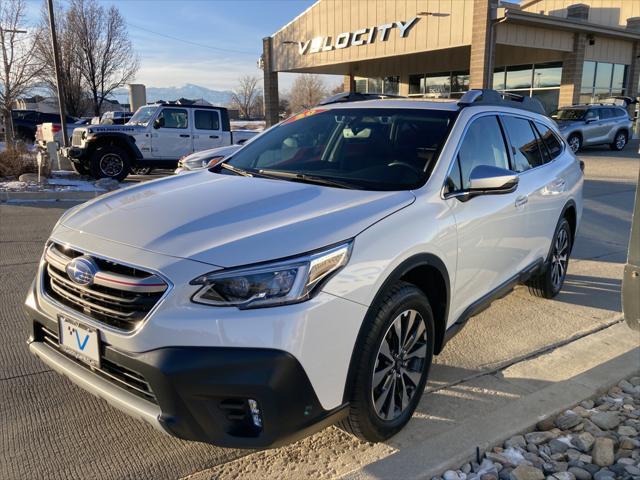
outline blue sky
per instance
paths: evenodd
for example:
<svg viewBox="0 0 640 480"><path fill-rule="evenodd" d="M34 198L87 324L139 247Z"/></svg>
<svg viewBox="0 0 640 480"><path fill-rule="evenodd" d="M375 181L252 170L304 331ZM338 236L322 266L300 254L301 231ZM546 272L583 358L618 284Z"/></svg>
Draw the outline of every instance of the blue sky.
<svg viewBox="0 0 640 480"><path fill-rule="evenodd" d="M262 38L273 33L315 2L311 0L98 0L105 6L116 5L128 22L130 35L141 60L141 66L136 80L149 86L179 86L190 83L221 90L234 88L238 77L245 73L261 75L261 71L257 69L257 60L261 54ZM39 18L42 0L28 0L29 19L32 23ZM280 74L281 89L287 90L295 76L288 74ZM330 78L330 86L341 82L342 78ZM64 5L66 0L53 0Z"/></svg>

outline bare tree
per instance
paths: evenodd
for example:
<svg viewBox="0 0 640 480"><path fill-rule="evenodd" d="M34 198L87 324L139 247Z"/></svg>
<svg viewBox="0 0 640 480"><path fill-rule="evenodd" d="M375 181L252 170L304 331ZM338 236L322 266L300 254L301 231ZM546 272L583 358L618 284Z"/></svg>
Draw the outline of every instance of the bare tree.
<svg viewBox="0 0 640 480"><path fill-rule="evenodd" d="M315 105L321 100L327 96L327 88L324 82L320 76L313 74L304 74L297 77L292 86L289 96L290 107L292 112L298 112L309 108Z"/></svg>
<svg viewBox="0 0 640 480"><path fill-rule="evenodd" d="M0 109L5 123L5 138L8 148L13 146L14 135L11 111L16 100L28 93L36 84L41 71L41 65L33 55L36 44L37 32L29 33L20 32L20 28L24 26L26 1L22 0L0 0L0 48L2 56L2 69L0 73Z"/></svg>
<svg viewBox="0 0 640 480"><path fill-rule="evenodd" d="M251 118L252 108L258 95L261 95L261 90L258 85L259 79L257 76L245 75L239 79L239 85L234 91L231 99L232 103L239 111L240 115L247 119Z"/></svg>
<svg viewBox="0 0 640 480"><path fill-rule="evenodd" d="M68 115L79 117L84 115L89 105L87 94L83 84L83 78L81 66L81 55L80 46L73 28L73 15L71 10L64 11L61 7L56 14L56 28L59 50L61 81L63 85L65 111ZM57 96L56 77L50 34L46 33L39 36L37 40L37 46L34 53L43 66L42 81L52 95ZM49 22L47 9L43 8L40 26L41 31L47 32Z"/></svg>
<svg viewBox="0 0 640 480"><path fill-rule="evenodd" d="M106 97L116 89L132 81L139 67L139 61L129 38L125 20L115 6L105 8L95 0L71 0L68 13L69 26L75 34L79 49L79 63L81 74L92 101L95 115L100 115L102 105Z"/></svg>

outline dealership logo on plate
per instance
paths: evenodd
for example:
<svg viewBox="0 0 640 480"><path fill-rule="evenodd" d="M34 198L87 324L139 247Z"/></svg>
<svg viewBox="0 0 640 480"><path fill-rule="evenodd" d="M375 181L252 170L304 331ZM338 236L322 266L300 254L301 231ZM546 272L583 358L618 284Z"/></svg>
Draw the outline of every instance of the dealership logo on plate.
<svg viewBox="0 0 640 480"><path fill-rule="evenodd" d="M99 269L95 262L91 257L86 256L82 256L74 259L69 262L66 267L66 273L71 280L78 285L87 286L92 284L95 276Z"/></svg>

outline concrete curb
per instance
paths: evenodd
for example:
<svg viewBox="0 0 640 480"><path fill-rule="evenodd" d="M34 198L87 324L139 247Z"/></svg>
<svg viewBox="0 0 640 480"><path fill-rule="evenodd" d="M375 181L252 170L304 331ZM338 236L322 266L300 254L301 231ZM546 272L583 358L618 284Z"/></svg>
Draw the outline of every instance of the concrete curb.
<svg viewBox="0 0 640 480"><path fill-rule="evenodd" d="M108 192L105 190L99 191L61 191L57 192L53 191L43 192L14 192L4 191L0 192L0 202L7 202L5 203L27 201L31 202L40 201L46 202L61 201L87 201Z"/></svg>
<svg viewBox="0 0 640 480"><path fill-rule="evenodd" d="M555 415L590 397L600 394L623 379L640 372L640 351L637 336L629 335L630 331L624 322L618 324L537 358L514 365L499 373L502 380L536 383L549 383L546 387L540 388L486 415L463 422L457 427L400 450L385 458L342 476L346 480L380 480L385 479L426 480L475 459L477 447L483 453L512 436L531 429L541 419ZM580 372L573 367L557 368L562 359L571 359L575 362L593 353L595 347L605 351L591 368Z"/></svg>

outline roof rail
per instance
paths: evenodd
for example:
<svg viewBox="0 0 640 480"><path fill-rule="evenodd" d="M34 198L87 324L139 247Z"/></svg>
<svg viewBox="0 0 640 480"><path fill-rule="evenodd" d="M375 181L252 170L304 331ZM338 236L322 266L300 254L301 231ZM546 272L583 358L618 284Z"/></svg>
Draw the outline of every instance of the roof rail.
<svg viewBox="0 0 640 480"><path fill-rule="evenodd" d="M342 92L324 99L318 102L317 106L329 105L329 104L361 101L378 99L393 98L406 98L402 96L389 94L370 93L350 92Z"/></svg>
<svg viewBox="0 0 640 480"><path fill-rule="evenodd" d="M484 105L503 106L521 109L544 115L547 115L541 102L537 99L532 97L505 92L500 92L490 89L473 89L466 92L456 104L462 108L474 105Z"/></svg>

